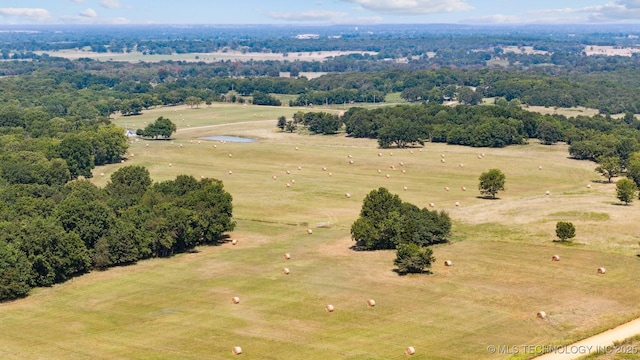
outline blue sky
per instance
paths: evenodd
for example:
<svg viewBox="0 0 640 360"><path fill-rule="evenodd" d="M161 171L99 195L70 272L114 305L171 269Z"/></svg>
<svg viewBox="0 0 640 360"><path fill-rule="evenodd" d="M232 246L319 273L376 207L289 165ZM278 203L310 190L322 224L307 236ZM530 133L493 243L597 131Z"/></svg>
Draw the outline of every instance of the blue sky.
<svg viewBox="0 0 640 360"><path fill-rule="evenodd" d="M349 24L402 23L505 24L540 23L640 23L640 0L535 0L304 0L182 0L178 1L160 0L0 0L0 24L229 24Z"/></svg>

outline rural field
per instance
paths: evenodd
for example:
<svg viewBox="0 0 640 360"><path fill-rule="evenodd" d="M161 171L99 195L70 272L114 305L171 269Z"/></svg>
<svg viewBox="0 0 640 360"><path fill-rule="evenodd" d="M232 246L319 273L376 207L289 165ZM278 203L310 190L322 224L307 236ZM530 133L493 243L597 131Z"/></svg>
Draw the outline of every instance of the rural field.
<svg viewBox="0 0 640 360"><path fill-rule="evenodd" d="M640 278L638 202L623 207L615 197L615 184L603 183L592 162L569 160L566 145L542 146L536 142L502 149L474 148L427 143L423 148L380 150L374 140L348 138L343 134L332 136L281 133L276 127L276 117L305 109L217 104L193 109L184 106L154 109L139 116L114 119L117 124L135 130L163 115L176 123L179 129L171 141L133 140L125 163L95 168L93 182L104 187L112 173L124 165L145 165L157 182L183 174L221 179L233 198L236 229L229 236L238 243L198 248L196 252L91 273L53 287L34 289L26 299L0 304L0 359L229 359L234 346L242 347L242 359L402 359L407 346L415 347L415 359L526 359L534 355L490 352L488 346L568 344L640 316ZM351 250L350 226L358 216L366 193L383 186L410 203L449 212L454 224L450 243L434 247L433 274L398 276L393 270L394 251L362 252ZM480 199L477 187L479 174L492 168L499 168L506 174L506 190L495 200ZM570 246L554 242L556 221L572 221L578 234ZM258 140L249 144L202 140L206 136L240 136ZM546 311L546 320L535 317L538 311ZM596 274L597 267L606 267L605 275ZM331 314L324 309L329 303L336 308ZM452 267L444 267L445 259L454 262ZM375 300L375 307L366 306L369 299ZM550 261L556 253L562 260Z"/></svg>

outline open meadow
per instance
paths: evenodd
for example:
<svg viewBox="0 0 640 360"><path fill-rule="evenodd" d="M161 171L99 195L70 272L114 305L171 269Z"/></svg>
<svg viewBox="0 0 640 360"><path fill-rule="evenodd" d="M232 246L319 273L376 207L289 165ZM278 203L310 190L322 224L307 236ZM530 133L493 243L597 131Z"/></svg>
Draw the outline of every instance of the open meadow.
<svg viewBox="0 0 640 360"><path fill-rule="evenodd" d="M487 346L566 344L640 316L640 278L638 202L622 207L615 197L615 184L602 183L593 163L569 159L566 145L543 146L534 141L527 145L497 149L464 147L427 143L423 148L378 150L376 140L346 138L344 134L329 136L281 133L276 127L276 118L284 114L288 119L299 108L217 104L193 109L184 106L154 109L139 116L114 119L117 124L135 130L163 115L176 123L179 129L171 141L133 140L125 163L95 168L93 182L104 187L112 173L125 164L147 166L154 181L171 179L180 174L221 179L233 198L236 229L229 236L238 243L198 248L197 252L91 273L53 287L34 289L26 299L0 304L0 359L231 359L233 346L242 346L242 359L403 359L405 347L414 346L416 359L492 359L527 358L526 354L490 353ZM433 274L398 276L393 270L394 251L359 252L351 249L350 226L358 216L366 193L383 186L409 203L449 212L453 220L452 243L434 246ZM480 199L477 187L479 174L492 168L499 168L506 174L506 190L495 200ZM570 246L554 242L556 221L572 221L578 234ZM252 144L201 140L205 136L241 136L258 140ZM546 320L535 317L538 311L546 311ZM596 274L597 267L606 267L606 275ZM336 308L332 313L324 310L329 303ZM366 306L368 299L375 299L375 307ZM443 261L451 259L453 266L445 267ZM557 253L561 261L550 261Z"/></svg>

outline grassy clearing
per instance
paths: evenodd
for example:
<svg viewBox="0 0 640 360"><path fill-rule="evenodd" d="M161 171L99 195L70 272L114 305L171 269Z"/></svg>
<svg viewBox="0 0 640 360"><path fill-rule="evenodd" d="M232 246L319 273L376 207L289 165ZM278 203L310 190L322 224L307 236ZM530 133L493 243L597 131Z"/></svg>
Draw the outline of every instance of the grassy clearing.
<svg viewBox="0 0 640 360"><path fill-rule="evenodd" d="M281 133L275 129L275 118L297 109L228 105L196 109L182 107L157 109L125 121L151 121L161 115L177 120L180 129L172 141L133 141L126 164L146 165L156 181L184 174L222 179L234 198L234 213L239 225L231 235L239 244L200 248L198 252L90 274L53 287L35 290L29 298L0 305L0 359L48 358L73 359L97 358L191 359L231 357L232 346L243 346L243 357L258 359L402 359L405 346L415 346L418 359L486 359L502 357L486 353L487 344L557 344L573 341L640 315L637 256L640 225L633 219L639 205L613 206L615 184L598 183L593 163L568 160L566 145L544 146L535 143L504 149L479 149L428 143L425 148L380 150L372 140ZM358 215L363 197L372 189L382 186L422 208L433 201L435 208L448 211L454 220L453 243L435 247L434 276L399 276L392 271L394 252L353 252L348 228ZM480 173L494 167L506 172L506 191L498 194L499 201L478 198L477 183ZM571 220L577 228L576 247L554 243L555 221ZM246 136L260 140L249 144L202 141L198 138L214 135ZM96 169L94 182L102 186L120 163ZM546 321L535 319L541 309L549 315ZM337 310L327 314L323 307L331 302ZM595 274L598 266L607 268L606 276ZM376 307L366 307L366 299L376 299ZM550 261L553 254L561 255L561 262ZM286 265L292 272L285 276L280 272ZM233 295L241 298L240 304L231 304ZM441 264L447 259L454 261L451 268ZM291 260L283 260L284 251L292 254ZM313 235L306 235L306 227L313 228Z"/></svg>

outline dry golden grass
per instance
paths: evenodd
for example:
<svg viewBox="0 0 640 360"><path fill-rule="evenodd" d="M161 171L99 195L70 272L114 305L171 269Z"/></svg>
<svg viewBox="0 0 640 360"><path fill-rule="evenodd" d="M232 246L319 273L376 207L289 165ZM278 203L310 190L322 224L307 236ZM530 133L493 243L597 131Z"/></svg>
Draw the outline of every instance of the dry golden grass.
<svg viewBox="0 0 640 360"><path fill-rule="evenodd" d="M479 149L428 143L424 148L379 150L373 140L280 133L275 127L275 118L297 109L244 106L220 106L207 109L165 108L127 119L127 123L152 121L159 116L182 119L199 127L183 125L172 141L133 141L126 164L145 165L157 181L183 174L220 178L234 198L234 216L239 224L231 236L239 244L200 248L198 253L144 261L138 265L95 272L51 288L37 289L26 299L0 305L0 359L49 358L56 359L113 358L193 359L229 357L233 346L242 346L243 357L266 359L401 359L406 346L415 346L418 359L468 359L505 358L485 351L488 345L555 344L573 341L640 315L637 254L640 225L635 219L638 205L618 206L613 185L599 182L592 163L568 159L566 145L542 146L536 143L503 149ZM349 227L357 217L365 194L381 185L422 208L431 202L454 219L452 243L435 247L434 275L398 276L393 270L394 251L352 252ZM506 190L495 201L478 198L477 177L489 168L500 168L507 176ZM554 243L556 221L572 221L578 230L573 246ZM258 139L256 143L224 143L198 140L211 135L234 135ZM99 168L94 182L102 186L121 163ZM548 314L546 321L535 318L540 309ZM229 299L238 295L243 301L235 306ZM336 306L333 313L323 311L327 303ZM600 265L608 269L605 275L595 274ZM367 307L367 299L376 299L376 307ZM453 260L453 267L444 267L444 259ZM562 256L559 262L550 261L553 254ZM291 270L288 276L280 272L285 266ZM284 252L292 254L290 261L282 258Z"/></svg>

